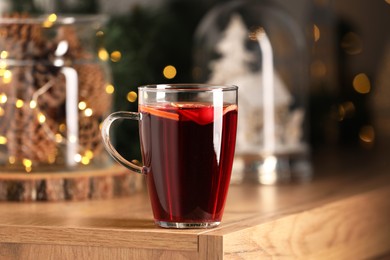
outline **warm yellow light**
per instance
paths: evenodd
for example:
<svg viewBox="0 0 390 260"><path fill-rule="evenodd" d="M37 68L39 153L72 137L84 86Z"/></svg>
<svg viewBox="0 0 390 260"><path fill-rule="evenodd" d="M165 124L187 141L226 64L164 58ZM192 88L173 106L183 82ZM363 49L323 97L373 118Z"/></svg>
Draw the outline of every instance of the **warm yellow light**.
<svg viewBox="0 0 390 260"><path fill-rule="evenodd" d="M7 59L8 55L8 52L3 50L2 52L1 50L0 57L2 59Z"/></svg>
<svg viewBox="0 0 390 260"><path fill-rule="evenodd" d="M59 131L61 132L65 132L66 130L66 125L62 123L62 124L59 125Z"/></svg>
<svg viewBox="0 0 390 260"><path fill-rule="evenodd" d="M0 93L0 103L2 104L6 103L8 99L6 94L4 93Z"/></svg>
<svg viewBox="0 0 390 260"><path fill-rule="evenodd" d="M365 94L369 93L371 89L371 85L370 81L368 77L365 73L360 73L355 76L353 80L353 87L355 90L356 91L361 94Z"/></svg>
<svg viewBox="0 0 390 260"><path fill-rule="evenodd" d="M101 37L104 36L104 32L102 31L97 31L96 34L97 37Z"/></svg>
<svg viewBox="0 0 390 260"><path fill-rule="evenodd" d="M131 92L128 92L127 96L127 100L130 102L135 102L137 99L137 93L133 91L129 91Z"/></svg>
<svg viewBox="0 0 390 260"><path fill-rule="evenodd" d="M57 20L57 15L54 13L50 14L47 19L47 20L53 23Z"/></svg>
<svg viewBox="0 0 390 260"><path fill-rule="evenodd" d="M86 102L82 101L80 103L79 101L78 108L81 110L85 110L87 106Z"/></svg>
<svg viewBox="0 0 390 260"><path fill-rule="evenodd" d="M49 164L51 164L55 163L56 157L54 154L50 154L47 159Z"/></svg>
<svg viewBox="0 0 390 260"><path fill-rule="evenodd" d="M90 163L90 159L88 157L84 156L83 158L82 156L81 163L84 165L88 165Z"/></svg>
<svg viewBox="0 0 390 260"><path fill-rule="evenodd" d="M111 84L107 84L105 89L106 93L110 94L114 93L115 89L113 85Z"/></svg>
<svg viewBox="0 0 390 260"><path fill-rule="evenodd" d="M91 159L95 156L94 155L93 151L89 150L88 149L85 153L85 157L87 157L87 158Z"/></svg>
<svg viewBox="0 0 390 260"><path fill-rule="evenodd" d="M4 136L0 136L0 145L3 145L7 143L7 138Z"/></svg>
<svg viewBox="0 0 390 260"><path fill-rule="evenodd" d="M338 119L339 121L343 121L346 118L352 118L355 113L355 106L350 100L339 105L338 110Z"/></svg>
<svg viewBox="0 0 390 260"><path fill-rule="evenodd" d="M31 109L35 109L37 106L37 102L35 100L31 100L29 105Z"/></svg>
<svg viewBox="0 0 390 260"><path fill-rule="evenodd" d="M0 109L0 117L3 116L4 116L5 112L3 108L1 106Z"/></svg>
<svg viewBox="0 0 390 260"><path fill-rule="evenodd" d="M390 0L385 0L386 3L390 4Z"/></svg>
<svg viewBox="0 0 390 260"><path fill-rule="evenodd" d="M359 136L360 140L366 143L373 143L375 139L375 133L374 128L370 125L366 125L361 128L359 132Z"/></svg>
<svg viewBox="0 0 390 260"><path fill-rule="evenodd" d="M70 143L76 143L77 141L77 137L75 135L71 135L71 137L70 135L68 139Z"/></svg>
<svg viewBox="0 0 390 260"><path fill-rule="evenodd" d="M314 41L317 42L320 38L320 32L319 27L315 24L313 25L313 29Z"/></svg>
<svg viewBox="0 0 390 260"><path fill-rule="evenodd" d="M18 99L15 104L16 107L18 108L22 108L24 104L24 101L20 99Z"/></svg>
<svg viewBox="0 0 390 260"><path fill-rule="evenodd" d="M341 43L341 46L347 54L351 55L355 55L361 53L363 48L362 46L362 42L360 38L356 33L352 32L349 32L343 36Z"/></svg>
<svg viewBox="0 0 390 260"><path fill-rule="evenodd" d="M5 70L3 74L3 82L7 84L8 83L10 83L12 79L12 72L9 70Z"/></svg>
<svg viewBox="0 0 390 260"><path fill-rule="evenodd" d="M49 21L50 20L45 20L44 22L43 20L42 26L45 28L49 28L53 26L53 22Z"/></svg>
<svg viewBox="0 0 390 260"><path fill-rule="evenodd" d="M103 61L107 61L109 57L109 55L106 49L102 48L100 48L98 52L98 57Z"/></svg>
<svg viewBox="0 0 390 260"><path fill-rule="evenodd" d="M26 168L30 168L32 165L32 161L29 159L23 159L22 164L23 162L23 164Z"/></svg>
<svg viewBox="0 0 390 260"><path fill-rule="evenodd" d="M40 124L41 124L45 123L46 119L45 115L41 113L38 113L38 114L37 118Z"/></svg>
<svg viewBox="0 0 390 260"><path fill-rule="evenodd" d="M117 62L121 60L122 55L120 51L113 51L110 56L112 62Z"/></svg>
<svg viewBox="0 0 390 260"><path fill-rule="evenodd" d="M77 162L80 162L82 158L83 157L79 154L77 154L74 156L74 160Z"/></svg>
<svg viewBox="0 0 390 260"><path fill-rule="evenodd" d="M61 143L63 140L63 138L61 134L57 133L56 135L55 133L55 138L57 143Z"/></svg>
<svg viewBox="0 0 390 260"><path fill-rule="evenodd" d="M90 108L86 108L84 112L85 116L89 117L93 115L93 110Z"/></svg>
<svg viewBox="0 0 390 260"><path fill-rule="evenodd" d="M14 156L10 156L8 159L8 160L10 164L14 164L16 162L16 158Z"/></svg>
<svg viewBox="0 0 390 260"><path fill-rule="evenodd" d="M175 67L171 65L167 65L163 70L163 74L165 78L170 79L174 78L176 76L177 72Z"/></svg>

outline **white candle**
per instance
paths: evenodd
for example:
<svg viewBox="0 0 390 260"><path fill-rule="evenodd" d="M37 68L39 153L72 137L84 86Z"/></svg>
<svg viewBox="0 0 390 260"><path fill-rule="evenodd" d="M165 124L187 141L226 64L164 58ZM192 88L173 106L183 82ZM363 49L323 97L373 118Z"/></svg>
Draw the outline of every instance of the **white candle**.
<svg viewBox="0 0 390 260"><path fill-rule="evenodd" d="M257 33L257 39L261 50L262 56L262 79L263 89L262 87L263 95L263 114L264 136L264 151L266 155L274 154L276 141L275 138L275 116L274 77L273 56L273 52L271 44L269 38L262 27Z"/></svg>
<svg viewBox="0 0 390 260"><path fill-rule="evenodd" d="M78 102L78 75L74 68L64 67L61 70L65 77L66 81L66 102L65 106L66 112L67 139L67 148L66 152L67 156L66 161L68 166L73 166L77 163L75 159L78 153L79 133Z"/></svg>

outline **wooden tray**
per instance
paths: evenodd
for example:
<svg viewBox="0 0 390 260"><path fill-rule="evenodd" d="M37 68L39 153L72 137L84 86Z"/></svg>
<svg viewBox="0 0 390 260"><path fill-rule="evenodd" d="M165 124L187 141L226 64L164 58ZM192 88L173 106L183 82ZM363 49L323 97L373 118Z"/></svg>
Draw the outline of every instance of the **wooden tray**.
<svg viewBox="0 0 390 260"><path fill-rule="evenodd" d="M116 165L108 168L76 172L36 173L31 174L23 173L0 172L0 201L54 201L73 200L104 199L122 196L128 196L142 189L143 185L143 176L135 173L131 173L122 167Z"/></svg>

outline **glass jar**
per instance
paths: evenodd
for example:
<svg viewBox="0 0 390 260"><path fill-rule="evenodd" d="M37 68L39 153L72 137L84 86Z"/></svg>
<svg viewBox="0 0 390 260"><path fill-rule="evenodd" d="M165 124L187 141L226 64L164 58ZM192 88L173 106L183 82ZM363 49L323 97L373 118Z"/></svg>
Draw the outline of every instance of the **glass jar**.
<svg viewBox="0 0 390 260"><path fill-rule="evenodd" d="M0 172L41 172L76 171L111 166L112 162L102 146L100 131L100 124L111 110L113 87L111 83L111 73L107 63L107 53L101 45L102 27L106 21L106 17L98 15L82 16L58 16L54 14L34 17L18 14L0 18Z"/></svg>
<svg viewBox="0 0 390 260"><path fill-rule="evenodd" d="M282 9L266 1L232 1L216 7L209 12L200 23L195 35L194 74L195 81L218 84L236 84L239 88L238 102L239 112L236 152L234 161L232 182L241 182L246 180L268 184L294 180L307 180L311 178L310 150L308 139L308 115L307 111L308 83L308 49L303 31L293 19Z"/></svg>

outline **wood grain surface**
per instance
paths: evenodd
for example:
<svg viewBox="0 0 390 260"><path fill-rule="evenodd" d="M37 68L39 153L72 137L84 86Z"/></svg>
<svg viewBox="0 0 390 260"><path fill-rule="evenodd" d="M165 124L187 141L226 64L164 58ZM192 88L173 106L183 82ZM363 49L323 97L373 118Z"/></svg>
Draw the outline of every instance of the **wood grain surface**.
<svg viewBox="0 0 390 260"><path fill-rule="evenodd" d="M389 165L386 160L373 160L363 157L371 163L355 164L356 158L342 159L334 157L317 161L315 167L317 175L313 182L302 184L289 184L277 186L241 185L231 185L224 216L220 226L213 229L204 229L176 230L159 228L154 225L148 195L144 190L131 197L102 200L22 203L0 202L0 259L365 259L390 253L390 184Z"/></svg>

